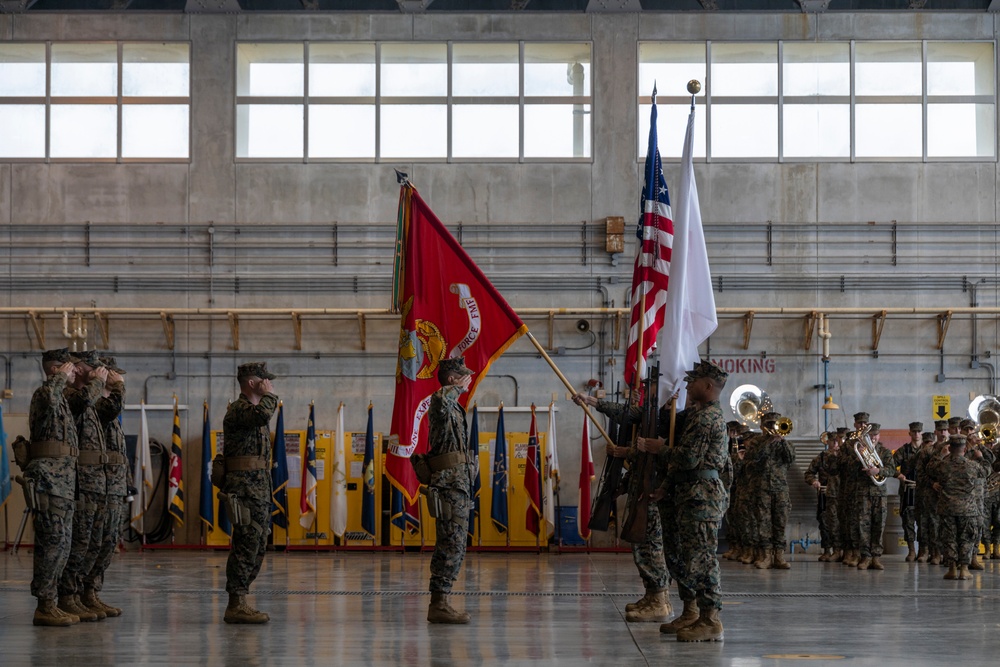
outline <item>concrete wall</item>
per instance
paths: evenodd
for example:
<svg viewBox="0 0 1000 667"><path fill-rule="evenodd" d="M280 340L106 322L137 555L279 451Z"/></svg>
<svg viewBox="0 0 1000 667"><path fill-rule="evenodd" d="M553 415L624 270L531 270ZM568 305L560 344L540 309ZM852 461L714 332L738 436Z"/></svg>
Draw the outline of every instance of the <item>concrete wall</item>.
<svg viewBox="0 0 1000 667"><path fill-rule="evenodd" d="M391 239L397 198L393 168L406 170L441 220L490 235L507 224L552 225L562 235L518 256L481 249L472 253L516 308L625 306L634 243L618 258L603 253L603 218L614 214L633 220L641 177L636 157L636 40L696 40L996 39L992 14L932 13L545 15L528 12L496 15L284 15L36 14L0 16L0 40L189 40L192 45L192 153L190 164L82 164L0 163L0 220L7 245L34 237L23 225L68 223L66 256L85 222L131 223L124 235L152 235L158 223L182 223L188 230L164 238L160 256L175 259L163 267L125 256L85 264L53 252L42 266L21 266L11 249L4 305L132 307L382 307L388 304L389 263L348 262L303 273L292 264L273 266L229 248L214 265L188 239L203 237L211 224L361 223ZM238 164L234 157L235 40L592 40L594 54L593 161L585 164ZM996 162L737 164L715 161L696 166L715 272L726 285L715 294L719 307L961 307L973 302L966 282L985 281L976 293L978 306L998 306ZM320 427L331 428L337 403L347 402L347 429L363 429L367 402L374 402L378 430L389 430L398 324L389 318L369 320L363 351L355 320L307 321L302 351L294 350L291 322L244 320L237 352L225 320L178 321L176 350L168 351L158 319L111 321L112 346L127 365L130 402L168 403L174 393L193 409L184 416L189 520L177 540L196 541L201 401L210 400L215 426L237 391L232 375L243 360L267 359L277 371L289 427L304 426L309 402L315 400ZM970 396L990 390L991 366L969 367L974 349L983 363L1000 344L997 321L953 320L943 350L938 352L935 318L889 319L877 355L873 354L869 318L834 319L830 376L841 411L829 423L843 426L862 407L887 428L903 428L912 419L930 420L931 395L950 394L954 413L963 413ZM734 372L730 386L750 381L767 389L781 411L794 417L802 452L792 479L796 485L824 422L818 340L804 350L802 320L757 317L747 351L742 318L724 319L709 344L712 359L768 359L767 372ZM477 394L481 405L546 403L558 396L564 504L575 504L581 418L559 381L524 340L497 363ZM620 374L622 348L613 349L613 321L594 318L595 341L577 332L571 319L556 319L553 342L560 367L579 387L594 376L611 386ZM15 393L4 405L10 435L17 434L40 374L30 326L23 320L0 319L0 346L7 358L7 384ZM878 231L895 221L911 226L895 267L872 249L872 232L853 223L872 223ZM311 291L310 281L368 278L385 287ZM271 276L287 289L233 290L233 279ZM578 254L580 222L588 229L583 261L546 268L549 257ZM80 289L76 279L135 278L130 287ZM766 222L788 227L767 265ZM805 495L792 526L792 538L811 526ZM153 435L169 442L169 414L152 416ZM61 321L47 320L48 346L61 344ZM859 279L853 288L829 287L841 274ZM527 430L527 419L508 421L508 430ZM184 288L184 277L201 276L208 282ZM100 345L96 326L90 322L89 344ZM546 340L545 321L528 322ZM676 183L677 164L669 164L667 182ZM64 276L31 286L34 276ZM829 233L844 230L832 246ZM125 421L135 430L134 412Z"/></svg>

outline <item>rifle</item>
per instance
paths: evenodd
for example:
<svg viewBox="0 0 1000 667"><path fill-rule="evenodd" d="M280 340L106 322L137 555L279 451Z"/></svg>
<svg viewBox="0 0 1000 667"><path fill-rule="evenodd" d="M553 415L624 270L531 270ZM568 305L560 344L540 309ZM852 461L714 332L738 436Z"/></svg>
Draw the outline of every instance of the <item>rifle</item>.
<svg viewBox="0 0 1000 667"><path fill-rule="evenodd" d="M611 519L616 507L616 501L623 476L625 459L608 456L605 461L598 487L598 493L594 499L588 528L592 530L607 531L611 524ZM630 430L612 419L609 423L609 431L616 446L628 446L630 439ZM616 390L616 397L620 394Z"/></svg>
<svg viewBox="0 0 1000 667"><path fill-rule="evenodd" d="M655 462L648 453L637 451L635 460L630 471L631 478L628 499L626 503L626 518L622 526L621 535L623 539L632 543L641 543L646 541L649 497L654 488ZM645 438L657 438L659 409L658 398L658 389L659 365L650 369L649 377L643 382L645 386L642 408L642 420L639 435Z"/></svg>

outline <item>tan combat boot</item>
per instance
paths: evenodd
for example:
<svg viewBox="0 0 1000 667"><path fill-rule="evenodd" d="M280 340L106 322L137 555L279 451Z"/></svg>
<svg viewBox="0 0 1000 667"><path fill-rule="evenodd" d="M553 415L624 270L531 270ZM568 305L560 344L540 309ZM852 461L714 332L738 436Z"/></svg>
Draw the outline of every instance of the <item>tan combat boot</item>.
<svg viewBox="0 0 1000 667"><path fill-rule="evenodd" d="M78 606L73 595L67 595L58 597L58 608L70 615L77 615L81 621L88 622L95 622L99 620L97 614L81 606Z"/></svg>
<svg viewBox="0 0 1000 667"><path fill-rule="evenodd" d="M994 543L990 545L990 559L996 559L1000 558L1000 554L998 554L998 544Z"/></svg>
<svg viewBox="0 0 1000 667"><path fill-rule="evenodd" d="M879 557L875 556L871 558L870 569L882 571L885 569L883 564L881 562Z"/></svg>
<svg viewBox="0 0 1000 667"><path fill-rule="evenodd" d="M107 618L107 614L103 610L98 607L93 607L83 601L80 594L75 594L74 599L78 607L85 609L97 615L97 620L104 620Z"/></svg>
<svg viewBox="0 0 1000 667"><path fill-rule="evenodd" d="M650 591L647 595L647 599L646 603L641 605L634 610L626 613L626 622L648 622L665 623L669 618L672 610L667 595L666 591L661 590L659 591Z"/></svg>
<svg viewBox="0 0 1000 667"><path fill-rule="evenodd" d="M739 562L746 564L750 564L757 560L757 550L753 548L749 547L745 547L741 557L740 556Z"/></svg>
<svg viewBox="0 0 1000 667"><path fill-rule="evenodd" d="M929 563L935 565L942 565L942 557L938 552L930 557Z"/></svg>
<svg viewBox="0 0 1000 667"><path fill-rule="evenodd" d="M905 558L905 562L912 562L916 561L917 555L914 547L914 543L912 541L907 543L908 547L908 552Z"/></svg>
<svg viewBox="0 0 1000 667"><path fill-rule="evenodd" d="M957 571L953 562L949 567L948 572L944 575L944 579L949 580L953 580L958 579Z"/></svg>
<svg viewBox="0 0 1000 667"><path fill-rule="evenodd" d="M860 555L858 550L851 549L847 553L843 560L843 564L850 567L855 567L859 564L860 560Z"/></svg>
<svg viewBox="0 0 1000 667"><path fill-rule="evenodd" d="M660 632L666 634L672 634L676 633L680 630L694 624L699 618L699 614L696 600L690 600L683 603L683 610L681 614L670 622L662 624L659 629Z"/></svg>
<svg viewBox="0 0 1000 667"><path fill-rule="evenodd" d="M66 627L74 624L73 618L76 618L65 613L58 609L54 600L45 600L39 599L33 618L33 625L38 626L61 627Z"/></svg>
<svg viewBox="0 0 1000 667"><path fill-rule="evenodd" d="M105 613L106 617L119 617L123 611L119 608L113 607L105 603L99 598L95 589L86 589L81 599L85 606L91 609L95 610L99 609Z"/></svg>
<svg viewBox="0 0 1000 667"><path fill-rule="evenodd" d="M450 606L447 601L447 595L442 592L432 592L432 596L427 618L428 622L440 624L466 624L470 622L471 618L469 614L464 612L459 612Z"/></svg>
<svg viewBox="0 0 1000 667"><path fill-rule="evenodd" d="M787 570L791 569L791 565L783 558L783 549L775 548L772 553L772 568L776 569Z"/></svg>
<svg viewBox="0 0 1000 667"><path fill-rule="evenodd" d="M969 570L985 570L984 566L978 558L978 554L974 553L968 567Z"/></svg>
<svg viewBox="0 0 1000 667"><path fill-rule="evenodd" d="M925 563L928 559L928 555L926 547L922 543L919 548L917 556L916 561L920 563Z"/></svg>
<svg viewBox="0 0 1000 667"><path fill-rule="evenodd" d="M647 602L649 595L648 590L638 601L631 603L626 604L625 609L626 612L630 612L634 611Z"/></svg>
<svg viewBox="0 0 1000 667"><path fill-rule="evenodd" d="M969 566L963 564L959 568L957 576L958 580L968 580L973 578L969 570Z"/></svg>
<svg viewBox="0 0 1000 667"><path fill-rule="evenodd" d="M723 627L719 617L719 610L713 608L709 610L702 610L698 621L691 626L678 630L677 635L677 640L683 642L723 641Z"/></svg>
<svg viewBox="0 0 1000 667"><path fill-rule="evenodd" d="M830 562L842 562L844 558L844 551L841 549L835 549L830 559Z"/></svg>
<svg viewBox="0 0 1000 667"><path fill-rule="evenodd" d="M871 557L866 556L861 559L857 566L857 569L862 570L868 570L871 565L872 561Z"/></svg>
<svg viewBox="0 0 1000 667"><path fill-rule="evenodd" d="M239 624L262 624L269 622L269 616L250 607L246 602L245 595L232 593L229 596L229 603L224 615L224 620L226 623Z"/></svg>
<svg viewBox="0 0 1000 667"><path fill-rule="evenodd" d="M758 569L770 569L773 563L772 552L766 549L759 550L759 559L754 562L754 567Z"/></svg>

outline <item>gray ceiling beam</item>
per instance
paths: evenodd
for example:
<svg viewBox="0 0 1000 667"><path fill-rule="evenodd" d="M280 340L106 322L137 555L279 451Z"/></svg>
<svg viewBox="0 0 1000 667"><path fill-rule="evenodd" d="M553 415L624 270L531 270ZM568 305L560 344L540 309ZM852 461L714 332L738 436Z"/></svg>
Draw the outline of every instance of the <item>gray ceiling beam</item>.
<svg viewBox="0 0 1000 667"><path fill-rule="evenodd" d="M19 13L24 12L31 8L38 0L0 0L0 14L5 13Z"/></svg>
<svg viewBox="0 0 1000 667"><path fill-rule="evenodd" d="M589 0L585 12L590 13L632 12L641 12L642 8L639 0Z"/></svg>
<svg viewBox="0 0 1000 667"><path fill-rule="evenodd" d="M238 13L242 11L242 8L237 0L186 0L185 13Z"/></svg>
<svg viewBox="0 0 1000 667"><path fill-rule="evenodd" d="M406 13L417 13L426 11L428 7L432 4L434 0L396 0L401 12Z"/></svg>

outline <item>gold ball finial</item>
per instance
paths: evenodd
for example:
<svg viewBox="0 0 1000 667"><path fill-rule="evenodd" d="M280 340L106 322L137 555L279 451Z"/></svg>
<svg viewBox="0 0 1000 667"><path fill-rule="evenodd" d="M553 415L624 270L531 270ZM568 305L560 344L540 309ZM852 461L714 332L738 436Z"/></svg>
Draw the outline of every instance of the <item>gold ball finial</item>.
<svg viewBox="0 0 1000 667"><path fill-rule="evenodd" d="M697 95L701 90L701 83L696 79L691 79L687 84L687 88L688 92L692 95Z"/></svg>

